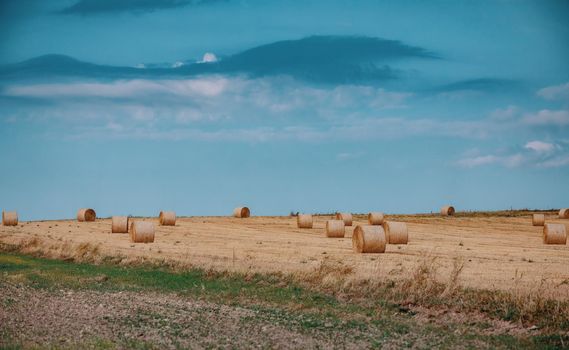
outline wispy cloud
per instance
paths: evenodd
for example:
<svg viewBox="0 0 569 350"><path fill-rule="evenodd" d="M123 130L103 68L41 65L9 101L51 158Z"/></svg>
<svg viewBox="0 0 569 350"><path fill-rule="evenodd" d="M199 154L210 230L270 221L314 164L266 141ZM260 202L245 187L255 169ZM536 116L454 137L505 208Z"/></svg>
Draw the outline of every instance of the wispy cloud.
<svg viewBox="0 0 569 350"><path fill-rule="evenodd" d="M524 147L524 148L540 153L548 153L553 151L556 147L554 144L546 142L535 140L537 141L531 141L527 143Z"/></svg>
<svg viewBox="0 0 569 350"><path fill-rule="evenodd" d="M363 152L341 152L336 155L336 159L339 161L347 161L351 160L358 159L364 156L366 154Z"/></svg>
<svg viewBox="0 0 569 350"><path fill-rule="evenodd" d="M487 155L472 157L468 157L458 160L457 163L459 166L467 168L472 168L485 165L495 164L499 164L508 167L514 167L518 166L522 164L524 160L524 156L520 154L515 154L513 155L505 156L491 155Z"/></svg>
<svg viewBox="0 0 569 350"><path fill-rule="evenodd" d="M405 102L413 95L407 92L387 91L383 89L366 86L346 85L333 88L319 88L302 85L291 79L279 78L248 79L241 77L208 76L194 79L154 80L125 80L102 83L20 84L6 86L2 92L6 96L44 99L56 103L70 100L99 104L104 98L110 108L114 100L119 105L126 99L145 105L151 104L153 107L178 105L185 106L189 105L206 107L211 111L237 112L248 109L256 111L260 114L273 113L283 113L296 110L312 110L324 117L339 113L344 114L345 109L375 110L405 108Z"/></svg>
<svg viewBox="0 0 569 350"><path fill-rule="evenodd" d="M526 143L522 149L512 152L499 151L488 154L479 154L478 150L465 153L463 157L455 162L457 166L465 168L472 168L491 165L498 165L510 168L525 166L541 168L546 168L561 167L569 165L569 155L559 144L535 140Z"/></svg>
<svg viewBox="0 0 569 350"><path fill-rule="evenodd" d="M495 92L508 91L519 86L519 82L514 80L498 78L479 78L475 79L470 79L464 80L441 86L436 90L448 93L467 92Z"/></svg>
<svg viewBox="0 0 569 350"><path fill-rule="evenodd" d="M210 77L206 78L181 80L122 80L106 83L61 83L47 84L13 85L5 88L4 94L10 96L21 96L43 98L81 97L122 98L142 98L150 96L163 95L173 95L182 97L199 96L211 97L220 95L226 88L229 83L228 79L221 77Z"/></svg>
<svg viewBox="0 0 569 350"><path fill-rule="evenodd" d="M508 107L504 108L499 108L490 113L490 118L499 121L505 121L512 120L516 117L517 117L520 112L519 108L513 105L509 105Z"/></svg>
<svg viewBox="0 0 569 350"><path fill-rule="evenodd" d="M420 136L475 139L485 137L486 133L480 134L480 129L487 127L478 124L428 119L382 118L339 120L339 119L306 124L300 121L295 124L290 123L280 126L264 126L257 123L244 127L242 119L232 116L206 115L198 110L189 109L173 111L131 107L120 112L116 111L109 114L98 115L99 122L88 125L84 123L78 126L73 134L72 138L87 138L104 139L108 138L215 141L228 142L275 142L290 141L313 142L335 142L339 141L362 142L378 140L396 140ZM355 154L338 154L338 159L349 159ZM502 160L504 164L514 164L516 158ZM217 123L206 127L200 127L204 122ZM87 115L96 115L98 111L93 111ZM75 114L63 117L70 119L78 113ZM125 126L117 129L117 125ZM184 124L184 117L188 118ZM109 112L107 107L104 111Z"/></svg>
<svg viewBox="0 0 569 350"><path fill-rule="evenodd" d="M2 93L6 96L43 101L48 104L37 108L27 104L20 107L19 115L29 121L33 118L59 120L78 127L75 137L93 137L186 139L244 141L256 140L262 142L285 140L297 140L315 142L334 140L352 140L398 139L420 135L472 139L487 138L518 127L515 120L496 120L489 118L474 120L463 120L433 115L411 113L414 117L400 116L414 101L414 93L360 85L323 86L315 87L284 76L252 79L242 76L224 76L218 75L185 79L151 80L140 79L103 82L78 82L43 84L18 84L5 86Z"/></svg>
<svg viewBox="0 0 569 350"><path fill-rule="evenodd" d="M544 126L551 125L561 126L565 126L569 125L569 110L555 110L543 109L536 113L531 114L527 114L523 119L525 123L533 125L540 125Z"/></svg>
<svg viewBox="0 0 569 350"><path fill-rule="evenodd" d="M546 87L539 90L537 94L545 99L552 100L569 101L569 81L568 83L552 86Z"/></svg>
<svg viewBox="0 0 569 350"><path fill-rule="evenodd" d="M539 163L538 166L546 168L556 168L560 167L569 166L569 155L563 155L563 156L552 158Z"/></svg>

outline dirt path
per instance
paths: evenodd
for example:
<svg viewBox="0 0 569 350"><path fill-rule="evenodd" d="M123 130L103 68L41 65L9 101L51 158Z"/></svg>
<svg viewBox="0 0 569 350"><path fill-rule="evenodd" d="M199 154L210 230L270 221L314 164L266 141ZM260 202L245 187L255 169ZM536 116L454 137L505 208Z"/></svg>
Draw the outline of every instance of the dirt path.
<svg viewBox="0 0 569 350"><path fill-rule="evenodd" d="M355 268L355 278L396 278L410 274L421 261L429 260L438 268L440 279L444 280L458 261L465 264L458 280L461 285L475 288L496 289L518 292L541 290L556 298L569 298L569 246L543 245L541 236L542 228L531 226L531 217L456 217L450 218L411 216L404 216L399 219L408 223L410 238L409 245L389 245L385 255L359 255L352 252L351 241L353 227L348 227L344 239L331 239L324 236L325 217L317 217L313 230L297 230L295 217L256 217L245 219L222 217L203 217L179 218L175 227L157 226L156 241L152 244L131 244L128 235L110 233L110 219L98 220L94 223L79 223L71 221L26 222L17 227L0 227L0 242L14 244L36 238L37 248L57 255L84 243L96 246L99 252L105 255L124 257L125 262L142 258L161 259L196 266L223 270L302 273L316 269L324 260L339 261ZM547 222L569 222L548 214ZM358 219L355 224L366 222Z"/></svg>

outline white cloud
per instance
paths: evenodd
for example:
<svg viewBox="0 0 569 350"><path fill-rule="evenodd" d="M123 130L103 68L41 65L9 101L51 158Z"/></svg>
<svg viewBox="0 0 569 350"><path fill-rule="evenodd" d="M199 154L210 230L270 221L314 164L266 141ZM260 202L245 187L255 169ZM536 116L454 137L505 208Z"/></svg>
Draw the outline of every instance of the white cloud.
<svg viewBox="0 0 569 350"><path fill-rule="evenodd" d="M493 164L497 164L511 168L521 166L527 159L521 154L516 154L505 156L500 156L490 154L492 155L487 155L472 157L468 157L461 159L457 161L457 165L466 168L472 168L487 165Z"/></svg>
<svg viewBox="0 0 569 350"><path fill-rule="evenodd" d="M213 53L208 53L210 52L203 54L202 60L201 60L196 63L210 63L217 62L218 60L217 56Z"/></svg>
<svg viewBox="0 0 569 350"><path fill-rule="evenodd" d="M341 152L336 155L336 159L340 161L347 161L349 160L361 158L364 154L363 152L355 152L357 153L349 152Z"/></svg>
<svg viewBox="0 0 569 350"><path fill-rule="evenodd" d="M520 154L516 154L508 156L502 158L502 164L503 164L507 167L516 167L520 166L526 161L526 157L524 155Z"/></svg>
<svg viewBox="0 0 569 350"><path fill-rule="evenodd" d="M569 165L569 154L562 154L564 148L558 144L536 140L525 143L522 151L515 153L508 152L508 149L500 149L496 150L490 154L481 155L478 149L469 149L463 154L462 158L456 161L456 165L465 168L471 168L493 164L511 168L523 166L548 168L555 167L560 167ZM557 142L563 143L563 139Z"/></svg>
<svg viewBox="0 0 569 350"><path fill-rule="evenodd" d="M554 110L544 109L536 113L526 115L523 119L524 122L531 125L553 125L562 126L569 125L569 110Z"/></svg>
<svg viewBox="0 0 569 350"><path fill-rule="evenodd" d="M354 106L365 101L367 105L373 108L389 109L405 107L405 101L413 95L412 93L386 91L385 89L366 86L342 85L333 89L330 94L329 99L333 106L338 108Z"/></svg>
<svg viewBox="0 0 569 350"><path fill-rule="evenodd" d="M490 113L490 118L496 120L503 121L512 120L519 112L519 108L515 106L511 105L506 108L501 109L497 109Z"/></svg>
<svg viewBox="0 0 569 350"><path fill-rule="evenodd" d="M484 165L497 163L500 159L500 158L494 155L487 155L483 156L469 157L461 159L457 162L459 166L470 168L479 166Z"/></svg>
<svg viewBox="0 0 569 350"><path fill-rule="evenodd" d="M118 123L112 121L108 123L107 122L106 128L109 130L116 131L114 132L119 132L124 130L124 126Z"/></svg>
<svg viewBox="0 0 569 350"><path fill-rule="evenodd" d="M557 157L550 159L544 161L540 163L538 163L538 166L546 168L554 168L566 166L569 166L569 155L562 155L564 156Z"/></svg>
<svg viewBox="0 0 569 350"><path fill-rule="evenodd" d="M524 148L540 153L548 153L552 151L556 148L554 144L549 143L535 140L537 141L531 141L527 143L524 147Z"/></svg>
<svg viewBox="0 0 569 350"><path fill-rule="evenodd" d="M64 120L81 126L85 135L88 127L98 130L110 122L130 126L137 131L131 135L154 137L157 132L161 137L190 138L216 139L222 137L238 139L223 133L205 136L196 129L197 124L209 123L207 130L240 129L240 134L244 134L243 125L254 132L258 140L275 140L290 139L306 141L337 140L363 140L392 139L423 135L475 139L487 138L519 126L509 121L498 121L490 119L472 120L463 120L451 118L421 117L410 118L396 116L400 109L405 109L412 93L386 90L382 88L366 86L346 85L329 88L308 86L286 77L247 79L243 77L212 76L175 80L124 80L105 83L70 83L19 85L8 86L3 92L9 95L42 98L50 101L50 107L41 108L26 107L29 116ZM127 137L127 132L123 130L115 137ZM158 124L162 130L155 131ZM96 134L106 138L107 134Z"/></svg>
<svg viewBox="0 0 569 350"><path fill-rule="evenodd" d="M137 98L160 95L171 95L183 97L214 97L223 93L228 85L228 79L221 77L213 77L209 78L202 78L183 80L123 80L107 83L60 83L48 84L20 85L10 86L6 88L4 93L9 96L19 96L45 98L63 98L67 97L82 98Z"/></svg>
<svg viewBox="0 0 569 350"><path fill-rule="evenodd" d="M569 82L564 84L553 86L543 88L538 91L537 94L542 97L548 100L556 100L569 101Z"/></svg>

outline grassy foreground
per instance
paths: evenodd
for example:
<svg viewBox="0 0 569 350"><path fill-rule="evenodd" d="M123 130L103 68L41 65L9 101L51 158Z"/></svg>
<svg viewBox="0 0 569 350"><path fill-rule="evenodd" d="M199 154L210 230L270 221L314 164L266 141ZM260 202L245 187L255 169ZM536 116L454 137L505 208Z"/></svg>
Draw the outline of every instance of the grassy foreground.
<svg viewBox="0 0 569 350"><path fill-rule="evenodd" d="M496 310L473 309L475 304L467 299L473 295L458 293L448 303L436 298L401 303L401 290L389 285L366 295L356 294L347 289L342 293L323 283L322 278L328 267L324 266L311 277L299 282L289 277L277 275L220 273L196 269L180 272L157 266L123 267L111 264L98 265L52 260L5 252L0 254L0 347L8 349L29 348L232 348L318 348L327 347L350 348L402 348L562 348L569 344L569 322L560 315L544 315L539 327L527 327L515 307L503 314ZM37 327L29 327L28 312L30 320L49 316L50 329L43 331L39 320ZM464 308L452 307L457 297L463 300ZM66 327L81 329L78 335L60 328ZM57 310L62 307L70 309L59 318ZM404 297L413 299L412 285L406 285L410 293ZM102 304L104 310L98 318L97 313ZM427 285L422 285L423 293L428 294ZM81 325L77 319L83 319L86 325ZM93 331L83 333L85 327ZM547 322L551 317L556 323Z"/></svg>

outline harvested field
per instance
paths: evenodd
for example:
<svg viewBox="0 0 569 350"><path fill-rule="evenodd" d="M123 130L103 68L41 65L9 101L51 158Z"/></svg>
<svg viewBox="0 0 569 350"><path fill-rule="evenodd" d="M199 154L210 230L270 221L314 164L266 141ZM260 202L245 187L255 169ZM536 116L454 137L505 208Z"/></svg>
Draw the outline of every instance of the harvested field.
<svg viewBox="0 0 569 350"><path fill-rule="evenodd" d="M419 264L429 260L438 271L437 278L445 283L458 262L463 266L457 281L460 286L484 289L534 293L537 289L551 298L569 298L569 245L544 245L542 239L542 227L532 227L531 213L517 216L468 215L449 217L430 215L387 215L385 219L406 222L409 230L409 245L388 245L384 254L355 254L352 249L352 233L357 224L367 224L367 215L354 216L354 226L346 228L346 237L338 239L325 239L325 222L332 216L314 216L314 230L298 229L295 217L253 217L245 219L226 217L178 217L176 226L156 226L156 241L151 244L132 244L126 235L111 235L111 219L98 219L93 223L79 223L73 220L33 222L22 222L16 227L0 227L0 243L8 245L22 245L22 251L40 253L49 257L74 257L79 260L84 257L110 256L120 258L124 264L145 260L168 262L178 266L190 266L242 272L280 272L299 274L316 270L324 262L340 262L353 269L352 279L409 277ZM558 219L558 213L546 213L546 222L569 224L567 220ZM158 222L153 218L144 220Z"/></svg>

